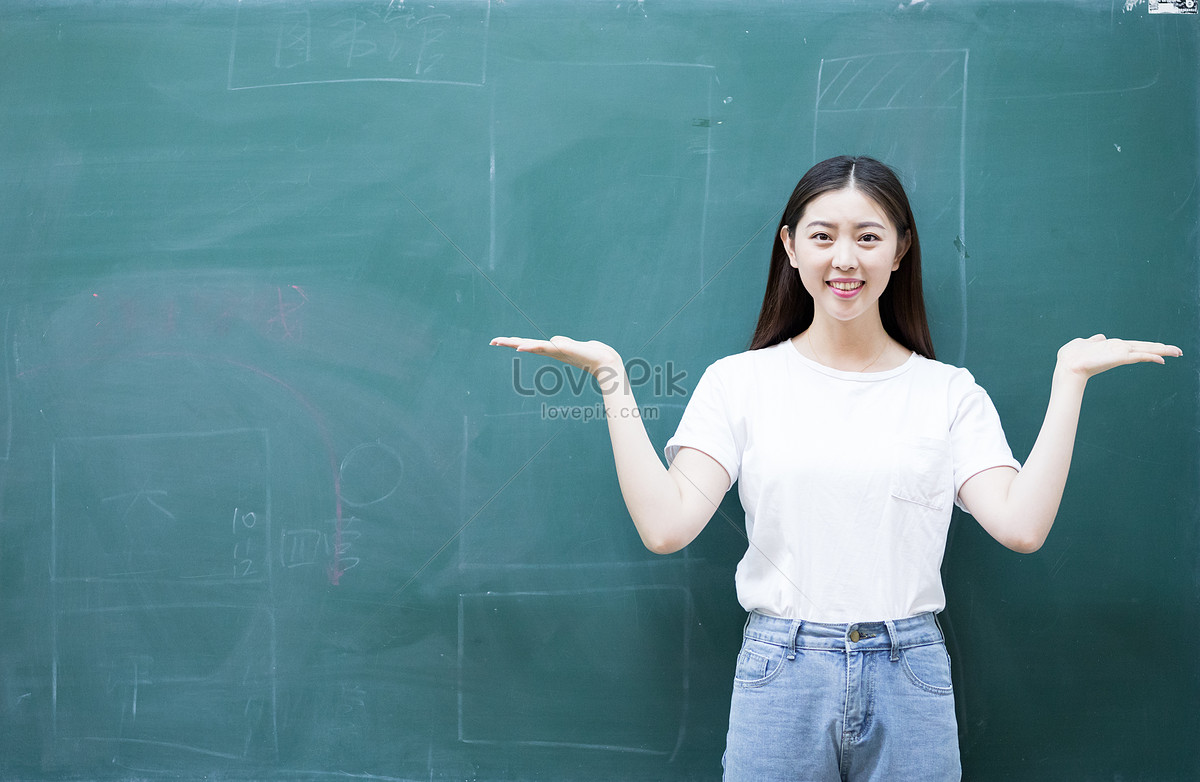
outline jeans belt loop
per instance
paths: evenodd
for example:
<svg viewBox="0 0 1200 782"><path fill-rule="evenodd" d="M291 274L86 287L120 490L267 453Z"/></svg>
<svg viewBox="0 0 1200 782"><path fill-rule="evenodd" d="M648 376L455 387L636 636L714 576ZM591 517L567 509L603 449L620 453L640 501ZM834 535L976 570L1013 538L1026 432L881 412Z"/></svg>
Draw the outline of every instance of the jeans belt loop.
<svg viewBox="0 0 1200 782"><path fill-rule="evenodd" d="M802 626L802 621L795 619L790 634L788 651L786 656L788 661L794 661L796 657L797 638Z"/></svg>
<svg viewBox="0 0 1200 782"><path fill-rule="evenodd" d="M893 620L885 620L885 625L890 638L891 646L890 661L895 662L899 661L900 649L899 641Z"/></svg>

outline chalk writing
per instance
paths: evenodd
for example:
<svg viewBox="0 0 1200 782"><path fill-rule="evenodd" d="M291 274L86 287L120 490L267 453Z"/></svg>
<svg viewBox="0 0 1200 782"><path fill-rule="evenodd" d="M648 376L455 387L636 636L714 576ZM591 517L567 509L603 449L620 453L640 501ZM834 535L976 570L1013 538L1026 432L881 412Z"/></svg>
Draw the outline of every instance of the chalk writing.
<svg viewBox="0 0 1200 782"><path fill-rule="evenodd" d="M265 435L256 430L207 433L67 438L56 443L53 482L55 510L53 525L56 557L52 574L56 580L101 579L124 581L261 581L269 575L270 544Z"/></svg>
<svg viewBox="0 0 1200 782"><path fill-rule="evenodd" d="M302 335L302 328L298 318L293 316L308 303L308 298L303 289L295 284L286 288L276 287L277 304L278 308L277 314L268 320L268 325L271 332L279 331L284 339L291 340L298 340Z"/></svg>
<svg viewBox="0 0 1200 782"><path fill-rule="evenodd" d="M341 524L337 526L333 540L334 552L334 560L333 567L337 569L337 573L339 577L359 565L361 561L358 557L349 556L354 543L362 536L360 531L351 529L351 526L361 520L354 517L341 519Z"/></svg>
<svg viewBox="0 0 1200 782"><path fill-rule="evenodd" d="M262 555L261 546L252 534L258 522L257 514L251 511L245 512L236 507L233 511L233 533L235 542L233 547L234 569L234 574L236 578L256 577L260 575L257 557Z"/></svg>
<svg viewBox="0 0 1200 782"><path fill-rule="evenodd" d="M279 33L274 66L279 69L292 68L310 61L312 56L311 15L308 10L293 11L283 11L279 27Z"/></svg>
<svg viewBox="0 0 1200 782"><path fill-rule="evenodd" d="M127 519L138 510L139 505L152 516L156 516L161 520L175 521L175 515L164 507L161 503L165 502L168 492L164 490L155 490L141 489L137 491L125 493L100 499L102 504L107 503L118 502L123 505L122 519Z"/></svg>
<svg viewBox="0 0 1200 782"><path fill-rule="evenodd" d="M308 3L282 5L262 0L239 3L229 77L230 90L353 81L429 82L481 87L485 78L486 48L490 1L473 2L408 4L396 2L368 2L349 4L333 16L312 14Z"/></svg>
<svg viewBox="0 0 1200 782"><path fill-rule="evenodd" d="M355 517L344 517L339 524L335 519L327 522L332 529L326 530L309 528L301 529L282 529L279 550L280 564L287 569L314 566L321 566L339 577L361 564L361 557L351 555L355 544L362 536L362 531L353 528L362 520Z"/></svg>
<svg viewBox="0 0 1200 782"><path fill-rule="evenodd" d="M283 529L281 534L280 556L281 564L284 568L292 568L316 565L322 549L326 547L326 537L321 531L313 529L293 530Z"/></svg>

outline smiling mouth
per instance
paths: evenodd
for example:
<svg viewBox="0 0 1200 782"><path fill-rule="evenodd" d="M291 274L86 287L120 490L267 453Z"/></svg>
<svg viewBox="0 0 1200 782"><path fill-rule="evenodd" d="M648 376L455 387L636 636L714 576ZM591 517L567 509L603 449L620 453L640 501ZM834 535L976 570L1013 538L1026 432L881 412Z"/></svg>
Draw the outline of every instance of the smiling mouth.
<svg viewBox="0 0 1200 782"><path fill-rule="evenodd" d="M849 296L857 293L866 283L863 279L835 279L826 283L834 292L840 296Z"/></svg>

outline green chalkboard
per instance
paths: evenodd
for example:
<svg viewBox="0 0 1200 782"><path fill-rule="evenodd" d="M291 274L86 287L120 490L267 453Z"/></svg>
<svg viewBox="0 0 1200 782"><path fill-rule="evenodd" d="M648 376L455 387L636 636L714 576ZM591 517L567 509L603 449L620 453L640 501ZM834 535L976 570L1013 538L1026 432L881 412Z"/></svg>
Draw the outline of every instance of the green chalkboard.
<svg viewBox="0 0 1200 782"><path fill-rule="evenodd" d="M1033 446L1058 344L1097 332L1172 342L1197 354L1200 245L1200 20L1161 3L707 0L139 0L7 1L0 19L0 778L24 780L717 780L741 624L731 576L744 547L736 494L687 551L659 558L643 550L620 499L596 391L577 374L488 346L493 335L568 335L610 341L629 361L652 439L666 443L705 365L746 347L761 298L774 222L795 181L812 162L842 152L874 154L897 167L912 195L925 250L927 296L939 358L968 366L995 399L1019 459ZM1042 552L1020 557L991 542L968 516L955 519L944 568L965 777L970 780L1180 780L1200 778L1200 524L1200 390L1193 358L1112 373L1089 388L1072 477L1056 529Z"/></svg>

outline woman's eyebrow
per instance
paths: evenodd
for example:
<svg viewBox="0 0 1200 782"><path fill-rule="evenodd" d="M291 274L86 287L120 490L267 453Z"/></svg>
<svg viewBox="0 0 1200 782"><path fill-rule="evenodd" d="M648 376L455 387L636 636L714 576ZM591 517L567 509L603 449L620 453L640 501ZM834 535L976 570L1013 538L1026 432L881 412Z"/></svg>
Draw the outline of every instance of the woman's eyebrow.
<svg viewBox="0 0 1200 782"><path fill-rule="evenodd" d="M806 224L805 228L820 227L835 228L836 224L831 222L820 220L813 220ZM866 228L876 228L886 230L886 226L880 223L871 221L857 223L855 227L859 229Z"/></svg>

